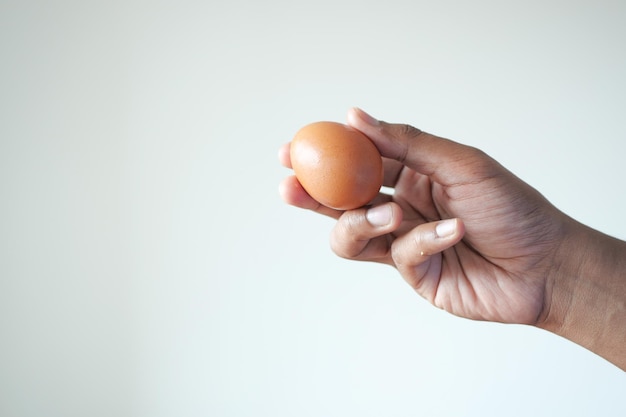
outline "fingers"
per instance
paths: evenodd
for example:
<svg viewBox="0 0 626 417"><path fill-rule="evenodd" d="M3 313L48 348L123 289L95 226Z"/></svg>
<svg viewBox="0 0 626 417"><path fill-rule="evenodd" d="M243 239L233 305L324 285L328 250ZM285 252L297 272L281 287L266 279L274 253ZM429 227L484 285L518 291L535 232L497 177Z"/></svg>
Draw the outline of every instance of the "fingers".
<svg viewBox="0 0 626 417"><path fill-rule="evenodd" d="M301 208L311 210L324 215L337 219L341 216L342 211L332 209L322 205L311 197L304 189L295 176L288 176L279 184L279 194L286 203Z"/></svg>
<svg viewBox="0 0 626 417"><path fill-rule="evenodd" d="M375 261L386 263L392 263L391 253L390 251L392 240L389 234L398 228L402 220L402 210L396 203L387 203L369 209L365 208L347 211L342 214L332 231L330 240L331 248L338 256L349 259Z"/></svg>
<svg viewBox="0 0 626 417"><path fill-rule="evenodd" d="M290 156L290 142L284 144L279 148L278 157L281 164L282 165L287 168L292 169L291 161Z"/></svg>
<svg viewBox="0 0 626 417"><path fill-rule="evenodd" d="M456 244L463 238L465 231L464 225L460 219L449 219L441 221L421 224L404 235L396 239L393 244L391 253L394 264L409 285L425 298L434 302L442 272L443 260L441 253Z"/></svg>
<svg viewBox="0 0 626 417"><path fill-rule="evenodd" d="M394 237L402 222L402 210L398 204L391 202L367 209L363 208L344 212L339 218L331 234L330 244L332 249L338 256L349 259L383 262L396 266L414 288L419 289L426 274L425 268L431 267L431 258L456 244L462 239L465 232L464 224L458 219L451 219L421 224L399 237ZM439 276L438 272L434 275Z"/></svg>
<svg viewBox="0 0 626 417"><path fill-rule="evenodd" d="M494 169L499 169L498 164L486 155L477 149L454 142L422 131L406 124L391 124L374 118L360 109L354 108L348 112L348 124L366 134L375 144L383 156L384 168L384 180L383 185L390 187L394 186L403 167L407 166L417 172L428 176L443 185L452 185L467 182L473 182L494 175ZM279 150L279 159L282 165L292 169L290 157L290 143L286 143Z"/></svg>
<svg viewBox="0 0 626 417"><path fill-rule="evenodd" d="M460 241L464 234L464 225L460 219L448 219L435 222L426 223L419 225L404 235L397 238L394 244L392 256L396 265L406 267L414 267L424 262L427 257L441 252L449 248Z"/></svg>
<svg viewBox="0 0 626 417"><path fill-rule="evenodd" d="M427 133L408 125L400 124L392 124L377 120L358 108L352 108L348 114L348 124L364 133L373 141L383 156L399 162L401 164L387 164L386 169L386 179L389 183L404 165L422 174L430 176L436 181L446 185L456 184L467 180L468 176L480 173L476 168L482 166L489 158L476 149L442 138Z"/></svg>

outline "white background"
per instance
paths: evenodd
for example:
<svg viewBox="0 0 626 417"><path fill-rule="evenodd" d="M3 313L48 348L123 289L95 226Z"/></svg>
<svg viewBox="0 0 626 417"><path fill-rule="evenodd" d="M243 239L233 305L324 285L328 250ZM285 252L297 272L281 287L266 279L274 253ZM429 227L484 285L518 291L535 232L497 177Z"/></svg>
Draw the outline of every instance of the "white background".
<svg viewBox="0 0 626 417"><path fill-rule="evenodd" d="M282 204L277 192L278 182L289 172L277 163L276 150L304 124L318 120L344 121L347 108L358 105L381 119L409 124L484 149L574 218L617 237L626 239L625 201L626 5L618 1L253 1L116 1L0 1L0 416L8 416L625 416L625 373L595 355L557 336L529 327L473 322L445 314L415 295L392 268L337 259L327 247L332 221Z"/></svg>

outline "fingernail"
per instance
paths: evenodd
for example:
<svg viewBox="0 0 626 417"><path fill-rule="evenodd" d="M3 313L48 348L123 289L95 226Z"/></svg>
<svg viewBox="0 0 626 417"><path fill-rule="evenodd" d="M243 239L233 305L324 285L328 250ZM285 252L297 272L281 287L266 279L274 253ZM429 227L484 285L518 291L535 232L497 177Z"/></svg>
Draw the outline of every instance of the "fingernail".
<svg viewBox="0 0 626 417"><path fill-rule="evenodd" d="M370 125L375 126L379 125L380 121L376 119L361 109L357 107L355 107L355 109L360 118L365 122Z"/></svg>
<svg viewBox="0 0 626 417"><path fill-rule="evenodd" d="M366 213L366 217L369 223L376 227L384 226L390 223L392 218L392 211L390 205L384 205L376 207L369 209Z"/></svg>
<svg viewBox="0 0 626 417"><path fill-rule="evenodd" d="M449 219L440 222L436 225L435 232L438 238L443 238L451 236L455 233L457 225L456 219Z"/></svg>

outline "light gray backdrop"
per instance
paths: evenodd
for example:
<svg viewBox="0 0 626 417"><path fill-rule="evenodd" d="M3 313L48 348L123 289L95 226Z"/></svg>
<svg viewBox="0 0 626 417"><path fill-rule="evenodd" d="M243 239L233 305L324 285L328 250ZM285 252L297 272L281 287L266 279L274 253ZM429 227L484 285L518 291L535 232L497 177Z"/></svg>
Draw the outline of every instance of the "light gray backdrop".
<svg viewBox="0 0 626 417"><path fill-rule="evenodd" d="M327 246L332 221L284 205L277 195L278 182L289 172L277 163L276 150L304 124L318 120L344 120L348 107L358 105L381 119L406 123L484 149L573 217L617 237L626 238L625 201L626 5L618 1L252 1L0 1L0 416L18 416L624 416L625 374L590 352L546 332L526 327L473 322L447 315L418 298L391 268L336 259Z"/></svg>

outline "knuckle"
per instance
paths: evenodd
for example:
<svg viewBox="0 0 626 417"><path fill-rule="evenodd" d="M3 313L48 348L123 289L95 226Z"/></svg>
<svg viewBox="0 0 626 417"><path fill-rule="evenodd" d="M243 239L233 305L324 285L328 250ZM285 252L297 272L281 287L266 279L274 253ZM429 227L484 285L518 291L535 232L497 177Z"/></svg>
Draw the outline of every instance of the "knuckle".
<svg viewBox="0 0 626 417"><path fill-rule="evenodd" d="M394 131L392 132L392 136L396 144L396 154L393 158L403 163L405 162L409 154L411 146L413 145L415 139L423 133L422 131L409 124L398 124L394 126Z"/></svg>
<svg viewBox="0 0 626 417"><path fill-rule="evenodd" d="M472 174L476 177L481 179L490 178L498 175L501 170L498 164L488 155L483 151L477 148L471 147L467 147L465 150L466 152L463 159L465 160L468 165L472 167Z"/></svg>
<svg viewBox="0 0 626 417"><path fill-rule="evenodd" d="M352 259L359 255L360 249L355 247L354 241L347 241L333 236L330 241L330 247L333 253L338 256L345 259Z"/></svg>
<svg viewBox="0 0 626 417"><path fill-rule="evenodd" d="M330 244L332 252L337 256L341 258L347 259L351 259L352 258L351 253L347 251L345 245L339 242L332 240L331 239L331 244Z"/></svg>
<svg viewBox="0 0 626 417"><path fill-rule="evenodd" d="M363 222L359 220L357 216L347 212L342 215L331 233L330 244L331 249L337 256L349 259L358 256L362 249L359 244L360 227Z"/></svg>
<svg viewBox="0 0 626 417"><path fill-rule="evenodd" d="M422 132L421 130L414 127L414 126L407 124L400 124L399 127L399 134L405 137L409 138L413 138L419 136Z"/></svg>
<svg viewBox="0 0 626 417"><path fill-rule="evenodd" d="M415 266L423 263L428 256L432 255L433 249L429 243L433 240L433 232L429 230L424 226L420 227L418 227L405 236L394 245L392 253L392 258L395 264L407 267Z"/></svg>

